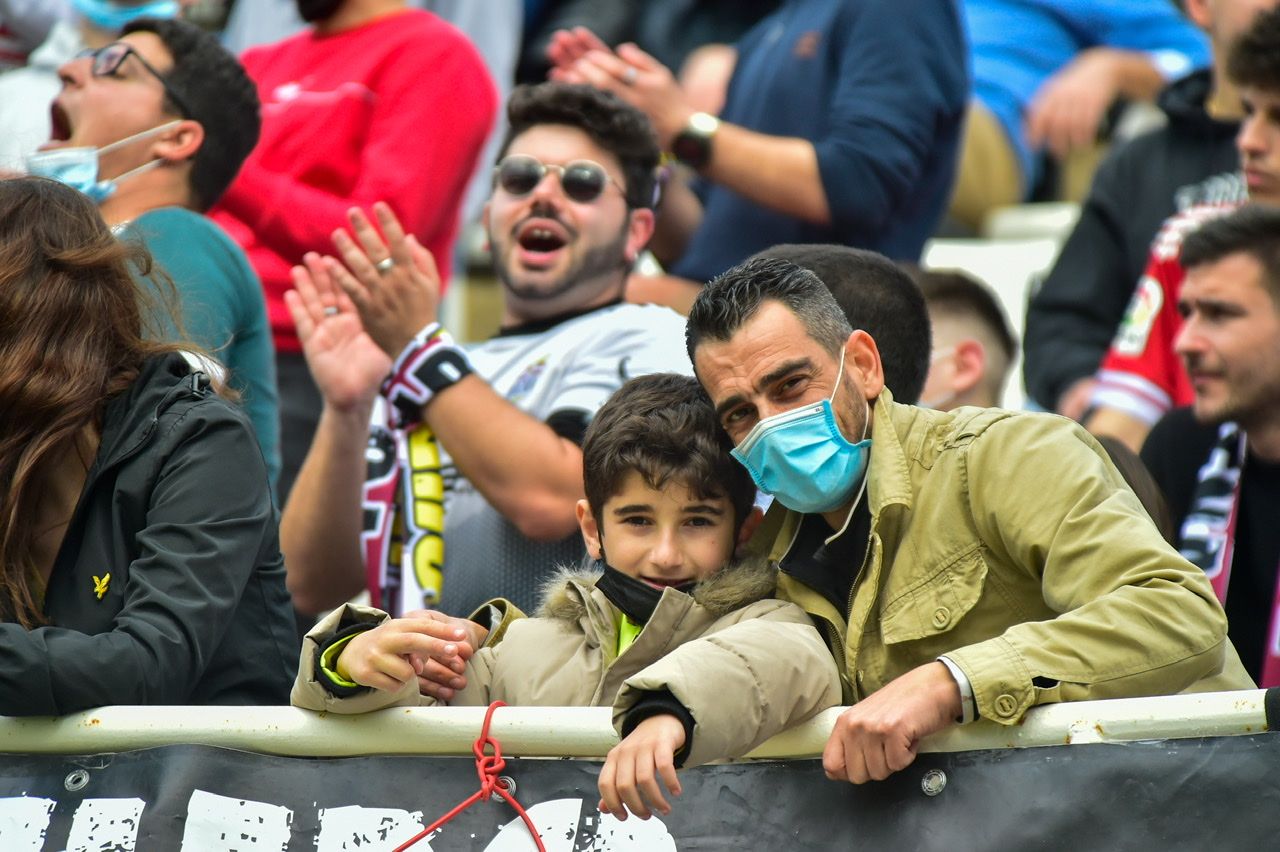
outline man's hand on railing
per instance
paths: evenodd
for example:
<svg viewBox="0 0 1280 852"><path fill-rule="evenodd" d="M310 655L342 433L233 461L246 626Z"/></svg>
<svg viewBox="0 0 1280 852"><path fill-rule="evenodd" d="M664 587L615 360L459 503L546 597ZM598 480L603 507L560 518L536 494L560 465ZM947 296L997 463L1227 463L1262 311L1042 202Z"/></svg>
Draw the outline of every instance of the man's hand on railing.
<svg viewBox="0 0 1280 852"><path fill-rule="evenodd" d="M828 778L856 783L883 779L909 765L914 759L921 740L953 723L961 714L961 697L956 681L943 663L933 662L909 671L851 707L839 716L823 753L823 766Z"/></svg>

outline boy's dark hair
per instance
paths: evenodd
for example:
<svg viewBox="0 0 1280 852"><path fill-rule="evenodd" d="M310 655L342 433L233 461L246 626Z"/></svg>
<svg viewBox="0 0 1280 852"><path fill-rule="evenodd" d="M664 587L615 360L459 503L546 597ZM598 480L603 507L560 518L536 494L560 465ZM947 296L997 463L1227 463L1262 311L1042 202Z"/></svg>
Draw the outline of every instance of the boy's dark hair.
<svg viewBox="0 0 1280 852"><path fill-rule="evenodd" d="M1228 54L1227 75L1236 86L1249 86L1280 93L1280 7L1258 13L1250 27L1234 42Z"/></svg>
<svg viewBox="0 0 1280 852"><path fill-rule="evenodd" d="M221 45L215 37L196 26L182 20L141 18L127 24L121 33L150 32L161 38L174 63L164 80L180 95L192 114L185 116L203 126L204 139L193 160L189 181L193 205L200 213L213 206L235 178L245 160L258 142L260 131L259 99L256 86L235 57ZM179 107L166 96L165 109L175 115L181 114Z"/></svg>
<svg viewBox="0 0 1280 852"><path fill-rule="evenodd" d="M1264 268L1263 283L1276 307L1280 310L1280 207L1258 204L1249 204L1223 217L1210 220L1186 237L1181 249L1180 262L1184 269L1217 262L1232 254L1245 253L1257 260Z"/></svg>
<svg viewBox="0 0 1280 852"><path fill-rule="evenodd" d="M908 268L919 287L928 308L941 313L975 318L984 326L999 345L1008 363L1012 363L1016 355L1018 344L1002 308L990 287L962 270L955 269L928 270L917 267Z"/></svg>
<svg viewBox="0 0 1280 852"><path fill-rule="evenodd" d="M709 399L695 378L671 373L654 373L632 379L619 388L600 409L585 433L583 449L585 495L595 518L602 521L604 504L619 491L627 472L638 471L650 487L660 491L673 480L682 484L700 499L727 498L733 507L735 528L744 521L752 507L757 491L746 469L730 456L731 445L719 424Z"/></svg>
<svg viewBox="0 0 1280 852"><path fill-rule="evenodd" d="M913 404L918 400L927 377L931 348L931 329L924 299L914 281L895 264L877 253L834 244L788 244L770 247L752 258L774 258L789 261L814 273L828 288L853 327L865 330L875 340L881 356L886 384L897 402Z"/></svg>
<svg viewBox="0 0 1280 852"><path fill-rule="evenodd" d="M766 300L778 301L794 313L804 326L809 336L833 356L837 357L853 329L848 319L829 289L816 274L790 261L765 257L756 257L739 264L718 276L702 288L692 307L686 327L686 342L689 358L693 363L697 347L705 340L726 341L755 315Z"/></svg>
<svg viewBox="0 0 1280 852"><path fill-rule="evenodd" d="M652 125L646 115L610 93L589 86L547 82L542 84L518 86L507 101L508 129L498 153L499 161L503 158L514 139L532 127L544 125L564 125L579 129L616 158L622 167L628 205L633 208L653 208L656 202L655 191L660 152Z"/></svg>

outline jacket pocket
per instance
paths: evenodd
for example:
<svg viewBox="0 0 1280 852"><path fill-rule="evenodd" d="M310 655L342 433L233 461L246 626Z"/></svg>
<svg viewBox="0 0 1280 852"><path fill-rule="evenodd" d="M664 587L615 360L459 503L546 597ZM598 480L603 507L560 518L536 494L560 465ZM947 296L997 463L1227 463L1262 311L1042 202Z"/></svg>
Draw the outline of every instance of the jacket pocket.
<svg viewBox="0 0 1280 852"><path fill-rule="evenodd" d="M975 548L925 576L887 599L880 616L881 639L886 644L896 644L945 634L955 627L976 604L981 596L988 568L979 548Z"/></svg>

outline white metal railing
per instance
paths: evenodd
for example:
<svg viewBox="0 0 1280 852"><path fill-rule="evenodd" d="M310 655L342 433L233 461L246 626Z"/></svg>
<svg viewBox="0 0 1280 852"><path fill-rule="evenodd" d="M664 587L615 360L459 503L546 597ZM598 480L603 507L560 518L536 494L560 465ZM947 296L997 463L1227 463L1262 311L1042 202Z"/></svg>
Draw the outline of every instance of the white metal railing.
<svg viewBox="0 0 1280 852"><path fill-rule="evenodd" d="M0 753L79 754L115 752L182 743L200 744L287 756L346 756L370 754L469 755L486 708L397 708L359 716L326 715L289 707L163 707L113 706L64 717L0 717ZM1237 735L1265 731L1264 690L1054 704L1032 709L1020 725L1004 726L984 720L944 731L923 742L921 751L940 752ZM491 731L508 755L601 758L616 742L608 708L560 708L510 707L496 711ZM808 758L820 755L834 720L844 708L831 708L805 724L772 738L749 756L757 758Z"/></svg>

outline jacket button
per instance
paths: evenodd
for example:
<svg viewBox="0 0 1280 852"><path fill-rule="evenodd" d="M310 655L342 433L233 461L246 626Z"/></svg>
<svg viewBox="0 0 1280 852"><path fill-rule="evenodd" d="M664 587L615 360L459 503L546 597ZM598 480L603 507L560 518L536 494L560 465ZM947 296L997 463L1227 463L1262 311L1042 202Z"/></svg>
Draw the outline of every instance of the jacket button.
<svg viewBox="0 0 1280 852"><path fill-rule="evenodd" d="M1003 718L1008 718L1013 716L1017 712L1018 704L1016 700L1012 695L1006 694L1001 694L996 699L994 703L994 707L998 715Z"/></svg>
<svg viewBox="0 0 1280 852"><path fill-rule="evenodd" d="M948 626L951 619L951 615L949 609L943 605L934 610L932 618L932 623L935 628L942 629Z"/></svg>

